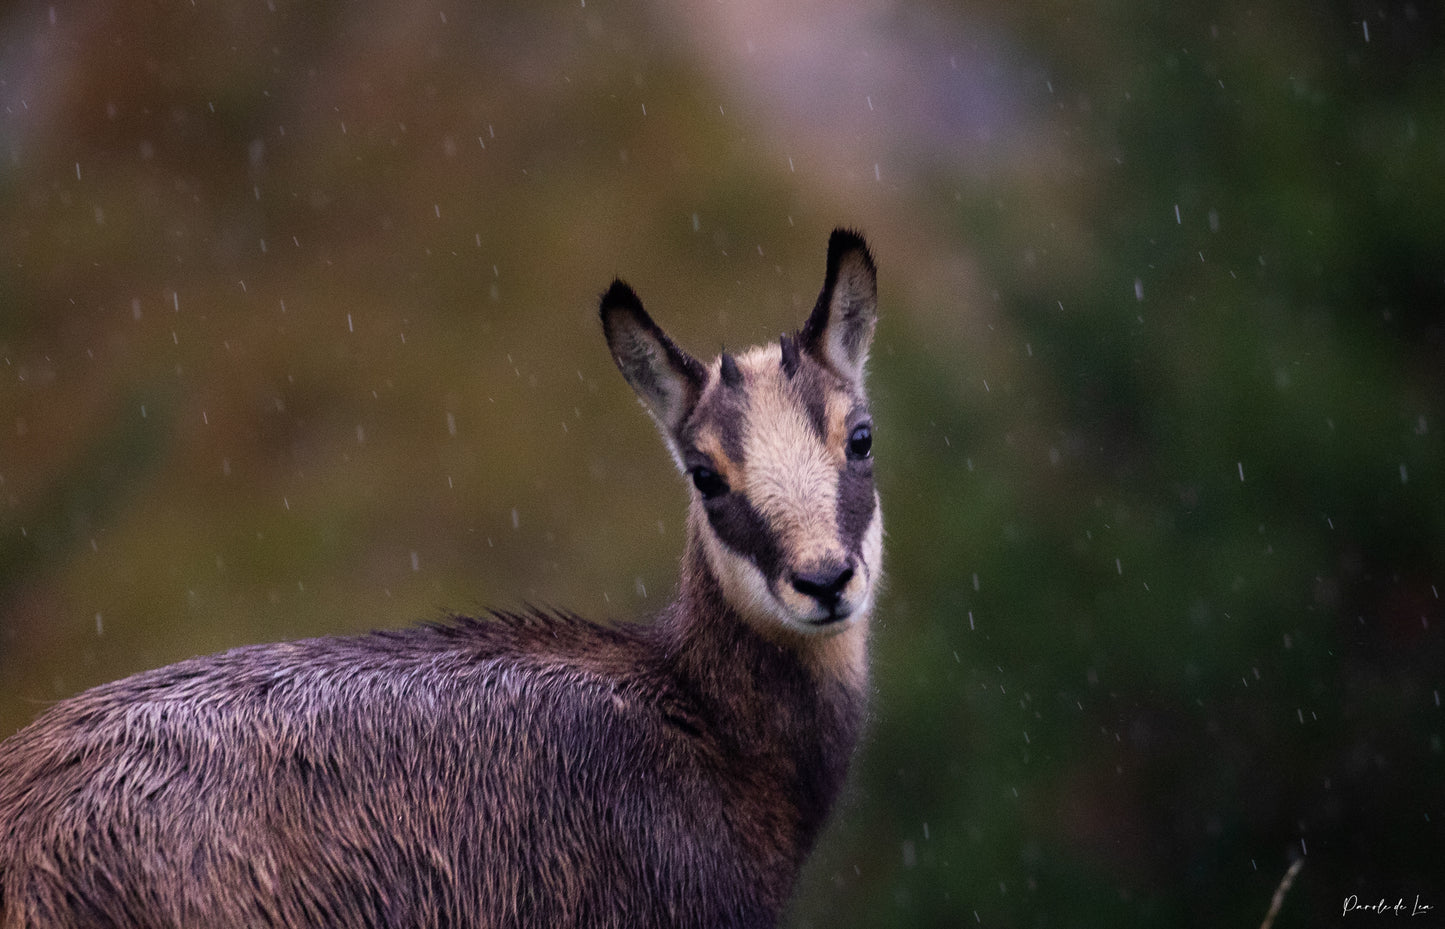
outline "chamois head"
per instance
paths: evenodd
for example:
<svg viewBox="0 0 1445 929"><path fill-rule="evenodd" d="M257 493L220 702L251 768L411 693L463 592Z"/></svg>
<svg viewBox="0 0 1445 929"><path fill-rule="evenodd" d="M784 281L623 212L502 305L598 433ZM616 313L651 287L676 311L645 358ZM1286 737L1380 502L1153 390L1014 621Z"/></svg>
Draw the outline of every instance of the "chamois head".
<svg viewBox="0 0 1445 929"><path fill-rule="evenodd" d="M832 635L851 626L870 611L881 568L882 523L873 479L872 422L864 390L864 369L876 322L876 268L863 238L851 231L837 230L829 241L825 281L815 307L800 331L734 356L725 353L705 365L678 347L648 316L635 293L619 280L602 297L600 311L606 338L617 365L658 423L678 465L693 483L688 528L731 607L766 633L782 629L810 635Z"/></svg>

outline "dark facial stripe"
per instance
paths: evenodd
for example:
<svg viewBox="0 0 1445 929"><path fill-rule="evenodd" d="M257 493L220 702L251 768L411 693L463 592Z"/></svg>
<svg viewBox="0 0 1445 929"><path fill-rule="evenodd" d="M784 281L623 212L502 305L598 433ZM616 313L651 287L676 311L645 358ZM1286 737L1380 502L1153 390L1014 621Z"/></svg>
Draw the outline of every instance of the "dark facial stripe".
<svg viewBox="0 0 1445 929"><path fill-rule="evenodd" d="M800 364L789 382L798 399L802 402L809 422L813 428L816 435L821 441L827 441L827 396L830 388L825 371L814 362Z"/></svg>
<svg viewBox="0 0 1445 929"><path fill-rule="evenodd" d="M778 540L763 518L744 497L736 493L730 493L704 503L709 522L720 540L737 555L749 559L756 565L771 587L775 582L781 569L782 555Z"/></svg>
<svg viewBox="0 0 1445 929"><path fill-rule="evenodd" d="M743 391L727 389L713 389L702 400L680 438L681 444L685 447L696 446L699 437L707 430L712 429L730 462L740 466L744 463L743 424L746 418L745 395Z"/></svg>
<svg viewBox="0 0 1445 929"><path fill-rule="evenodd" d="M850 461L840 472L838 485L837 516L840 540L850 555L858 555L861 550L862 539L871 521L876 503L871 458L859 461Z"/></svg>

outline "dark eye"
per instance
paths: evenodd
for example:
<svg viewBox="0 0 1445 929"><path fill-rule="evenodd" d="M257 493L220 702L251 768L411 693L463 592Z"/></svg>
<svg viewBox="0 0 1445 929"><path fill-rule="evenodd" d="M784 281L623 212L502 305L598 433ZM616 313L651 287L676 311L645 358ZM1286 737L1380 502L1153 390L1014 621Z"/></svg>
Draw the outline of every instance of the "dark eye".
<svg viewBox="0 0 1445 929"><path fill-rule="evenodd" d="M867 458L871 455L872 438L871 425L865 423L855 427L849 437L847 448L847 458L854 460L862 460Z"/></svg>
<svg viewBox="0 0 1445 929"><path fill-rule="evenodd" d="M690 473L695 486L705 499L712 499L728 492L729 488L726 482L718 473L707 467L700 466L692 469Z"/></svg>

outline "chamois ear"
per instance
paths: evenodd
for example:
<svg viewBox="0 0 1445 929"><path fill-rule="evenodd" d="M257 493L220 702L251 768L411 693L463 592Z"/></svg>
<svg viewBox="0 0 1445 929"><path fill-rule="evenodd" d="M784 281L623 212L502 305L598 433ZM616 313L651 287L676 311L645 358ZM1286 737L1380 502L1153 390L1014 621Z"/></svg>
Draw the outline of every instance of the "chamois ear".
<svg viewBox="0 0 1445 929"><path fill-rule="evenodd" d="M804 351L848 380L860 385L877 320L877 289L875 265L863 236L847 229L837 229L831 235L828 247L825 281L815 306L799 335L799 341Z"/></svg>
<svg viewBox="0 0 1445 929"><path fill-rule="evenodd" d="M706 380L706 371L700 363L677 346L652 320L631 288L617 279L600 299L600 316L605 336L614 361L625 378L663 429L670 441L697 403Z"/></svg>

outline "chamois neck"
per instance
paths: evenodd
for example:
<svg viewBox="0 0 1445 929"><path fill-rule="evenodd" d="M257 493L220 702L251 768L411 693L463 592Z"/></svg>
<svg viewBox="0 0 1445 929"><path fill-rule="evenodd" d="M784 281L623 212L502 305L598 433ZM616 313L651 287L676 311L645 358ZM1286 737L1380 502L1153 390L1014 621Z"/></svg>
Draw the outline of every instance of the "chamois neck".
<svg viewBox="0 0 1445 929"><path fill-rule="evenodd" d="M792 806L779 851L799 862L811 847L841 787L864 722L866 707L866 677L860 672L838 673L838 664L820 661L816 646L833 647L837 642L792 634L793 642L767 638L727 603L698 541L689 537L678 596L659 616L652 633L659 636L666 675L697 711L699 728L724 755L737 759L740 782L781 785ZM864 629L858 628L857 647L861 653Z"/></svg>
<svg viewBox="0 0 1445 929"><path fill-rule="evenodd" d="M771 649L787 654L822 687L837 685L861 696L868 688L868 641L871 609L854 617L846 628L834 635L808 635L786 628L770 617L750 621L728 600L708 558L699 531L705 521L690 513L677 596L659 617L659 626L670 647L698 652L706 656L725 656L738 647L731 637L745 633ZM731 667L737 668L737 661L725 661ZM737 669L746 676L746 667Z"/></svg>
<svg viewBox="0 0 1445 929"><path fill-rule="evenodd" d="M654 628L667 659L698 693L730 705L740 698L772 691L766 703L775 706L778 695L794 692L799 705L841 720L858 717L845 725L855 726L861 719L867 688L867 617L859 617L850 628L832 637L809 636L783 629L758 629L760 623L747 620L727 599L704 554L702 542L690 530L685 547L677 596L658 616ZM765 716L772 711L763 706Z"/></svg>

